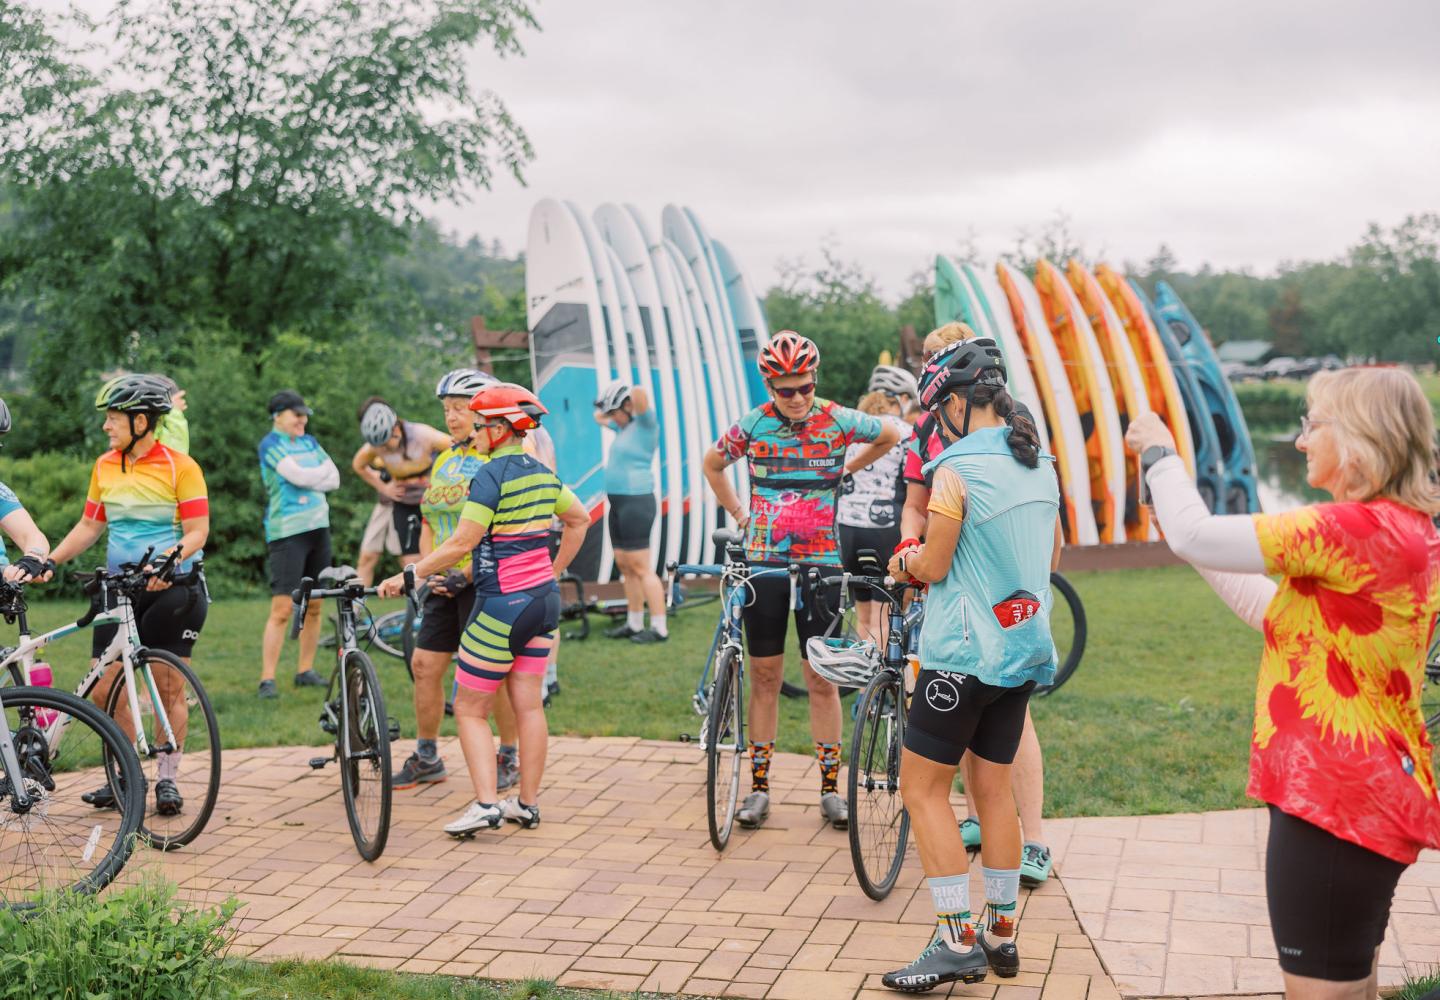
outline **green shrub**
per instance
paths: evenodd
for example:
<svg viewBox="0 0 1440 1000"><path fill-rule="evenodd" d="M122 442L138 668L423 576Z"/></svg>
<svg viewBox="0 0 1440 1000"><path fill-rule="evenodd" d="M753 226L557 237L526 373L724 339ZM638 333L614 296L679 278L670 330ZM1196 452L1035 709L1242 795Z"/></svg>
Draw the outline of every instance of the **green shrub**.
<svg viewBox="0 0 1440 1000"><path fill-rule="evenodd" d="M232 899L216 911L201 911L176 900L174 886L156 881L98 897L65 893L54 896L24 917L0 910L0 993L0 999L45 997L59 1000L99 998L110 1000L197 1000L234 995L222 974L221 953L232 938L227 926L239 904Z"/></svg>
<svg viewBox="0 0 1440 1000"><path fill-rule="evenodd" d="M1304 383L1298 382L1284 383L1245 383L1234 386L1234 392L1250 430L1284 431L1298 428L1300 417L1304 409Z"/></svg>

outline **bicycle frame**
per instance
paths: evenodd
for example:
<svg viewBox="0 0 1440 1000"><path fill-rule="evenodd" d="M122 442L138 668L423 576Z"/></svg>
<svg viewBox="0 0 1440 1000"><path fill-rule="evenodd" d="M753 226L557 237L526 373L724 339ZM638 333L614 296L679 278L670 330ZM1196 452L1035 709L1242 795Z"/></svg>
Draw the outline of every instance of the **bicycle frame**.
<svg viewBox="0 0 1440 1000"><path fill-rule="evenodd" d="M8 669L16 684L29 684L36 652L54 641L89 627L104 625L117 625L117 633L77 686L73 694L85 699L116 662L120 663L128 690L133 693L128 700L137 753L143 757L172 752L179 746L149 665L141 671L151 703L166 740L166 744L151 747L145 733L135 679L135 653L141 648L132 603L122 591L114 609L86 615L76 621L33 637L29 635L27 615L23 612L15 614L19 624L19 644L11 649L0 662L0 672ZM59 744L70 717L61 715L44 730L52 754ZM103 605L105 593L102 588L101 599Z"/></svg>

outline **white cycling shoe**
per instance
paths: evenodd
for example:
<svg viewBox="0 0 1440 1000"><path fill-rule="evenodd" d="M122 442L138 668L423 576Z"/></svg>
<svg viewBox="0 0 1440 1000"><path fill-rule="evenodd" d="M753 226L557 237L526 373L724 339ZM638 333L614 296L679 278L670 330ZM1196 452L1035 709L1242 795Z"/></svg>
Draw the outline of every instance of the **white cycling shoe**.
<svg viewBox="0 0 1440 1000"><path fill-rule="evenodd" d="M477 801L472 803L460 817L448 824L443 828L446 833L458 837L471 837L480 830L500 828L504 815L500 807L495 804L483 805Z"/></svg>
<svg viewBox="0 0 1440 1000"><path fill-rule="evenodd" d="M540 812L537 805L525 806L520 803L518 796L505 799L500 803L500 810L505 820L518 823L525 829L532 829L540 825Z"/></svg>

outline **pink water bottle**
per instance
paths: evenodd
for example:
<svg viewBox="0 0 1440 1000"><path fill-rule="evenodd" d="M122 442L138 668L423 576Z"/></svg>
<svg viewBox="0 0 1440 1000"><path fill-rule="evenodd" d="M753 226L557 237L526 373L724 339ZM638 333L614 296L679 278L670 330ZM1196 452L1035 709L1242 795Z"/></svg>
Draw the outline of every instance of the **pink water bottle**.
<svg viewBox="0 0 1440 1000"><path fill-rule="evenodd" d="M49 687L53 686L53 675L49 663L37 662L30 667L29 674L29 682L32 686ZM57 714L55 710L42 708L36 711L36 722L39 727L46 728L53 722Z"/></svg>

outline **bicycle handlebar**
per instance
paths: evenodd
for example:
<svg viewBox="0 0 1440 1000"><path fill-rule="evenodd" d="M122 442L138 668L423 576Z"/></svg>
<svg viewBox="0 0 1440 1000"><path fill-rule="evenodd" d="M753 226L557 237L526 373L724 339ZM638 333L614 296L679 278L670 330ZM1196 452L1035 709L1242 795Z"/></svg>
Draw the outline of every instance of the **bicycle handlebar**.
<svg viewBox="0 0 1440 1000"><path fill-rule="evenodd" d="M305 576L301 581L300 587L292 593L292 617L290 633L290 639L297 638L302 630L309 603L313 599L337 599L354 601L366 596L372 596L378 594L378 588L363 586L357 577L339 587L327 588L316 588L314 579ZM413 576L407 576L407 580L413 582Z"/></svg>

